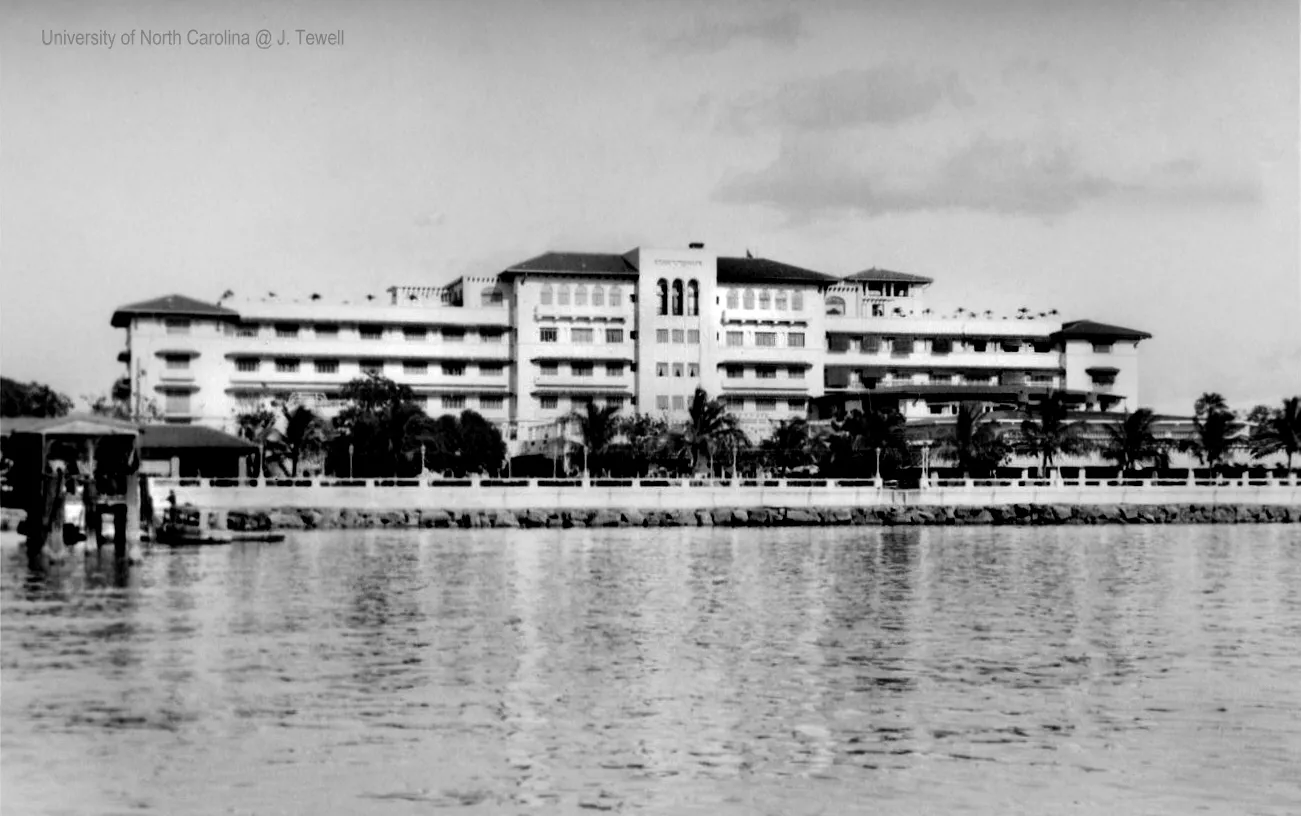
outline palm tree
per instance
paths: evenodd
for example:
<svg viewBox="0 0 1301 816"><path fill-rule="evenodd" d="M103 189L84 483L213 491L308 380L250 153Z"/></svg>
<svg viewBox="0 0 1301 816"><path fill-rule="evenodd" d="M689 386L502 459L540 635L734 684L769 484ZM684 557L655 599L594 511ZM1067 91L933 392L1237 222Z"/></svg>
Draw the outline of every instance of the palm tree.
<svg viewBox="0 0 1301 816"><path fill-rule="evenodd" d="M282 412L285 422L285 429L282 435L282 443L291 464L291 476L296 477L300 458L313 456L323 450L327 439L325 426L322 420L309 409L304 406L298 406L291 411L288 406L282 406Z"/></svg>
<svg viewBox="0 0 1301 816"><path fill-rule="evenodd" d="M702 473L708 470L714 454L725 447L743 447L749 443L740 427L738 419L718 400L711 400L703 388L697 387L688 410L688 421L674 434L690 459L693 472Z"/></svg>
<svg viewBox="0 0 1301 816"><path fill-rule="evenodd" d="M988 417L976 403L964 403L960 406L953 429L938 438L938 452L957 461L964 478L971 476L973 472L987 472L1000 465L1007 457L1009 448Z"/></svg>
<svg viewBox="0 0 1301 816"><path fill-rule="evenodd" d="M1040 457L1044 474L1051 467L1058 455L1074 455L1086 452L1090 448L1083 436L1083 425L1079 422L1070 422L1068 409L1060 394L1050 393L1028 412L1020 427L1020 439L1016 447L1024 454Z"/></svg>
<svg viewBox="0 0 1301 816"><path fill-rule="evenodd" d="M620 406L612 404L599 405L593 401L589 401L583 411L573 411L568 418L577 425L580 439L579 445L585 450L588 469L601 472L599 465L604 463L604 458L619 432L619 423L616 416L620 410Z"/></svg>
<svg viewBox="0 0 1301 816"><path fill-rule="evenodd" d="M1284 399L1281 408L1270 411L1258 421L1251 434L1250 443L1253 455L1257 458L1261 458L1283 452L1287 458L1287 469L1291 472L1293 456L1301 450L1301 396Z"/></svg>
<svg viewBox="0 0 1301 816"><path fill-rule="evenodd" d="M897 410L877 409L866 411L855 409L832 423L833 433L829 446L828 467L834 473L850 476L863 474L870 462L873 475L877 475L876 452L880 451L881 472L888 471L909 465L910 459L905 432L905 419Z"/></svg>
<svg viewBox="0 0 1301 816"><path fill-rule="evenodd" d="M820 437L811 433L807 420L800 418L789 420L781 420L768 438L761 443L760 447L773 467L783 473L812 463L817 460L820 449L825 447Z"/></svg>
<svg viewBox="0 0 1301 816"><path fill-rule="evenodd" d="M1194 425L1196 436L1184 445L1185 449L1190 450L1214 472L1217 467L1224 463L1236 436L1243 426L1237 422L1224 397L1217 393L1209 392L1202 395L1195 403Z"/></svg>
<svg viewBox="0 0 1301 816"><path fill-rule="evenodd" d="M1168 462L1166 447L1156 439L1154 431L1155 415L1151 409L1141 408L1126 415L1123 421L1105 426L1108 437L1101 452L1104 457L1117 463L1122 471L1130 469L1145 461L1153 461L1160 468Z"/></svg>
<svg viewBox="0 0 1301 816"><path fill-rule="evenodd" d="M237 431L239 436L259 446L259 457L258 470L260 476L266 476L268 464L278 460L282 451L282 436L276 426L278 415L265 407L258 408L241 413L236 416Z"/></svg>

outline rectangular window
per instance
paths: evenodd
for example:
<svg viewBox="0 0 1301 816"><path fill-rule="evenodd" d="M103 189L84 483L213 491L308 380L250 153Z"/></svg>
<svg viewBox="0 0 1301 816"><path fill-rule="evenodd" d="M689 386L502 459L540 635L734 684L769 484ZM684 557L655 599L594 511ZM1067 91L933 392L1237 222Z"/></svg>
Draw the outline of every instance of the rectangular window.
<svg viewBox="0 0 1301 816"><path fill-rule="evenodd" d="M788 347L795 348L803 348L805 345L805 335L801 332L792 332L788 334Z"/></svg>
<svg viewBox="0 0 1301 816"><path fill-rule="evenodd" d="M541 305L552 305L553 293L551 286L549 284L543 286L540 291L539 301Z"/></svg>
<svg viewBox="0 0 1301 816"><path fill-rule="evenodd" d="M805 370L801 367L791 367L787 369L788 378L793 379L805 379Z"/></svg>
<svg viewBox="0 0 1301 816"><path fill-rule="evenodd" d="M657 377L668 377L669 364L665 362L661 362L656 364L656 373Z"/></svg>
<svg viewBox="0 0 1301 816"><path fill-rule="evenodd" d="M408 375L425 375L427 372L427 364L422 361L404 361L403 366L404 373Z"/></svg>
<svg viewBox="0 0 1301 816"><path fill-rule="evenodd" d="M730 347L739 347L743 345L743 332L737 331L728 331L726 334L726 345Z"/></svg>
<svg viewBox="0 0 1301 816"><path fill-rule="evenodd" d="M552 362L542 362L539 367L541 376L557 376L559 372L559 368L558 363Z"/></svg>
<svg viewBox="0 0 1301 816"><path fill-rule="evenodd" d="M777 370L776 367L770 366L757 366L755 370L757 379L775 379Z"/></svg>
<svg viewBox="0 0 1301 816"><path fill-rule="evenodd" d="M492 344L501 343L503 339L503 332L496 330L480 329L480 342L486 344Z"/></svg>
<svg viewBox="0 0 1301 816"><path fill-rule="evenodd" d="M1004 340L999 345L1002 351L1006 353L1017 353L1021 351L1022 345L1019 341L1012 341Z"/></svg>
<svg viewBox="0 0 1301 816"><path fill-rule="evenodd" d="M607 363L605 367L606 375L612 377L619 377L623 376L625 368L622 363Z"/></svg>
<svg viewBox="0 0 1301 816"><path fill-rule="evenodd" d="M1051 353L1053 350L1053 345L1051 341L1035 341L1033 344L1034 351L1037 353Z"/></svg>
<svg viewBox="0 0 1301 816"><path fill-rule="evenodd" d="M443 363L441 367L443 376L456 377L460 377L465 375L466 368L465 364L459 363Z"/></svg>
<svg viewBox="0 0 1301 816"><path fill-rule="evenodd" d="M914 343L912 339L908 338L897 338L892 341L891 348L893 354L898 355L903 355L912 354L914 347Z"/></svg>
<svg viewBox="0 0 1301 816"><path fill-rule="evenodd" d="M605 329L605 339L607 344L617 344L623 342L623 329Z"/></svg>
<svg viewBox="0 0 1301 816"><path fill-rule="evenodd" d="M684 376L684 367L682 363L673 363L673 376L676 378L680 378Z"/></svg>
<svg viewBox="0 0 1301 816"><path fill-rule="evenodd" d="M571 366L572 375L576 377L591 377L593 374L593 365L588 363L573 363Z"/></svg>
<svg viewBox="0 0 1301 816"><path fill-rule="evenodd" d="M758 399L755 404L757 412L771 412L776 410L776 400L768 399Z"/></svg>
<svg viewBox="0 0 1301 816"><path fill-rule="evenodd" d="M614 307L618 307L622 305L622 290L616 286L611 286L609 290L608 301L609 306Z"/></svg>
<svg viewBox="0 0 1301 816"><path fill-rule="evenodd" d="M777 336L775 332L755 332L755 345L759 347L775 347Z"/></svg>
<svg viewBox="0 0 1301 816"><path fill-rule="evenodd" d="M455 329L445 328L441 331L443 342L456 343L465 342L466 332L462 329Z"/></svg>
<svg viewBox="0 0 1301 816"><path fill-rule="evenodd" d="M687 373L688 377L693 378L699 378L699 364L695 363L689 363Z"/></svg>
<svg viewBox="0 0 1301 816"><path fill-rule="evenodd" d="M255 324L242 324L237 327L236 334L239 337L249 338L250 337L257 337L259 332L259 327Z"/></svg>
<svg viewBox="0 0 1301 816"><path fill-rule="evenodd" d="M479 372L481 376L490 376L494 377L503 375L504 368L502 365L494 364L481 364L479 366Z"/></svg>
<svg viewBox="0 0 1301 816"><path fill-rule="evenodd" d="M554 327L544 327L540 329L540 341L544 343L554 343L558 341L558 329Z"/></svg>
<svg viewBox="0 0 1301 816"><path fill-rule="evenodd" d="M726 296L726 304L728 309L735 309L739 308L739 292L734 289L728 289Z"/></svg>
<svg viewBox="0 0 1301 816"><path fill-rule="evenodd" d="M481 409L488 410L501 410L504 406L504 398L499 396L481 396L479 399L479 405Z"/></svg>
<svg viewBox="0 0 1301 816"><path fill-rule="evenodd" d="M796 412L801 412L805 410L805 401L800 399L792 399L787 402L788 410Z"/></svg>
<svg viewBox="0 0 1301 816"><path fill-rule="evenodd" d="M700 331L697 329L691 329L687 331L687 343L690 345L700 345Z"/></svg>
<svg viewBox="0 0 1301 816"><path fill-rule="evenodd" d="M1112 343L1092 343L1092 349L1094 353L1107 354L1111 353L1112 349Z"/></svg>
<svg viewBox="0 0 1301 816"><path fill-rule="evenodd" d="M675 344L683 344L685 341L685 334L683 329L672 329L672 342Z"/></svg>
<svg viewBox="0 0 1301 816"><path fill-rule="evenodd" d="M744 374L744 368L741 366L726 366L726 376L730 379L734 379L743 378Z"/></svg>
<svg viewBox="0 0 1301 816"><path fill-rule="evenodd" d="M605 400L605 405L620 408L625 404L625 398L622 396L609 396Z"/></svg>
<svg viewBox="0 0 1301 816"><path fill-rule="evenodd" d="M665 329L656 329L656 342L659 344L667 344L669 341L669 330Z"/></svg>
<svg viewBox="0 0 1301 816"><path fill-rule="evenodd" d="M931 373L929 379L930 383L937 384L948 384L952 382L952 375L939 373Z"/></svg>
<svg viewBox="0 0 1301 816"><path fill-rule="evenodd" d="M186 415L190 414L191 406L190 402L191 396L188 392L183 393L167 393L165 396L165 409L167 414L175 414Z"/></svg>
<svg viewBox="0 0 1301 816"><path fill-rule="evenodd" d="M656 407L660 410L668 410L669 406L669 397L666 395L658 395L656 398Z"/></svg>
<svg viewBox="0 0 1301 816"><path fill-rule="evenodd" d="M799 291L792 292L792 311L803 311L803 293Z"/></svg>
<svg viewBox="0 0 1301 816"><path fill-rule="evenodd" d="M339 361L335 360L317 359L314 366L316 373L323 374L334 374L338 372L339 366Z"/></svg>
<svg viewBox="0 0 1301 816"><path fill-rule="evenodd" d="M187 335L190 333L191 321L187 319L165 319L166 333L169 335ZM188 405L188 394L186 398Z"/></svg>
<svg viewBox="0 0 1301 816"><path fill-rule="evenodd" d="M275 370L279 373L297 373L299 370L299 361L296 359L277 359L275 362Z"/></svg>
<svg viewBox="0 0 1301 816"><path fill-rule="evenodd" d="M260 361L255 358L239 358L235 361L237 372L255 372L259 370L260 366Z"/></svg>
<svg viewBox="0 0 1301 816"><path fill-rule="evenodd" d="M464 395L446 395L442 397L442 406L444 409L459 410L464 409L466 404L466 399Z"/></svg>
<svg viewBox="0 0 1301 816"><path fill-rule="evenodd" d="M426 329L423 327L414 327L408 326L403 329L404 338L409 341L422 341L426 339Z"/></svg>
<svg viewBox="0 0 1301 816"><path fill-rule="evenodd" d="M382 374L384 369L383 361L379 360L362 360L360 363L360 370L363 375L376 374Z"/></svg>
<svg viewBox="0 0 1301 816"><path fill-rule="evenodd" d="M559 400L557 396L542 396L539 401L541 409L548 410L553 410L558 408Z"/></svg>
<svg viewBox="0 0 1301 816"><path fill-rule="evenodd" d="M968 342L971 352L984 353L987 349L987 342L983 340L974 340Z"/></svg>
<svg viewBox="0 0 1301 816"><path fill-rule="evenodd" d="M276 337L283 338L295 338L298 336L299 328L297 324L285 323L281 323L275 325L275 331Z"/></svg>
<svg viewBox="0 0 1301 816"><path fill-rule="evenodd" d="M165 367L169 370L188 370L190 367L190 358L186 355L167 355L165 358Z"/></svg>
<svg viewBox="0 0 1301 816"><path fill-rule="evenodd" d="M314 327L314 333L317 338L337 338L338 334L338 326L330 324L316 324Z"/></svg>
<svg viewBox="0 0 1301 816"><path fill-rule="evenodd" d="M685 398L679 394L672 397L672 402L673 410L678 411L685 410Z"/></svg>
<svg viewBox="0 0 1301 816"><path fill-rule="evenodd" d="M593 341L593 329L589 328L571 328L571 341L575 344L591 344Z"/></svg>
<svg viewBox="0 0 1301 816"><path fill-rule="evenodd" d="M785 311L788 307L788 299L786 290L779 290L776 292L775 303L775 308L780 311Z"/></svg>
<svg viewBox="0 0 1301 816"><path fill-rule="evenodd" d="M381 340L383 336L383 327L379 326L363 325L359 327L360 340Z"/></svg>
<svg viewBox="0 0 1301 816"><path fill-rule="evenodd" d="M933 355L946 355L952 352L952 340L948 338L937 338L931 341L931 351Z"/></svg>

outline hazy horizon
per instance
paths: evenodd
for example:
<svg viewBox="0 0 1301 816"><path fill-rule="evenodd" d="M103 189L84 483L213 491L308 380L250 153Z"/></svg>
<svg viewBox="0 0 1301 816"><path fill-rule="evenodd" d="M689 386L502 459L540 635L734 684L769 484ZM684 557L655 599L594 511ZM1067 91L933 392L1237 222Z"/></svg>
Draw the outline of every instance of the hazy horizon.
<svg viewBox="0 0 1301 816"><path fill-rule="evenodd" d="M611 252L700 241L720 253L757 255L842 276L874 265L933 277L929 306L1013 313L1021 306L1141 329L1155 336L1141 345L1141 405L1185 415L1200 392L1217 390L1239 410L1301 394L1301 273L1298 147L1298 8L1294 2L1102 2L739 3L451 2L419 4L393 1L364 5L294 2L225 9L197 3L11 3L0 15L0 373L47 383L73 397L105 393L120 374L124 335L108 322L118 306L176 292L212 302L223 293L379 293L389 285L438 285L465 273L490 273L547 250ZM254 34L261 28L287 45L190 45L188 31ZM300 46L294 29L343 33L342 45ZM103 30L115 44L46 45L51 39ZM180 34L177 45L141 46L141 29Z"/></svg>

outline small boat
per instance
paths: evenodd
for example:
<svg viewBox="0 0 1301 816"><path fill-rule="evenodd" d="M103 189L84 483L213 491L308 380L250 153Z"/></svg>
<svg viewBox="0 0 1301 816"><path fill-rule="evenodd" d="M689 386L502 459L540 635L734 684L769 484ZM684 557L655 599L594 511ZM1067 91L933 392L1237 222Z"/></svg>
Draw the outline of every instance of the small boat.
<svg viewBox="0 0 1301 816"><path fill-rule="evenodd" d="M284 533L272 531L237 531L202 529L198 526L186 525L174 525L163 523L157 530L153 538L155 543L174 546L185 546L208 545L248 542L281 542L286 538Z"/></svg>

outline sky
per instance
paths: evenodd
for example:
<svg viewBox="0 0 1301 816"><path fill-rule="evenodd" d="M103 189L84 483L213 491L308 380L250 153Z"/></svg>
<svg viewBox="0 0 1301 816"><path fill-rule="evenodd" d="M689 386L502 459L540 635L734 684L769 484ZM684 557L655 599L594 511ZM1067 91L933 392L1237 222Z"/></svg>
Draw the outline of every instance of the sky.
<svg viewBox="0 0 1301 816"><path fill-rule="evenodd" d="M842 276L873 266L930 276L929 306L1010 313L1021 307L1142 329L1140 404L1185 415L1201 392L1220 391L1237 409L1301 394L1301 314L1298 5L1295 0L1076 2L991 0L823 2L424 2L214 4L193 2L10 2L0 13L0 374L45 382L76 398L108 392L125 335L108 324L115 307L175 292L213 302L223 293L354 296L406 284L435 285L467 273L493 273L547 250L613 252L700 242L727 255L746 252ZM114 43L49 44L59 34L113 34ZM192 36L246 34L249 45L190 44ZM341 45L300 44L298 30L342 34ZM144 31L180 34L176 45L142 45ZM273 36L266 50L255 43L261 28Z"/></svg>

